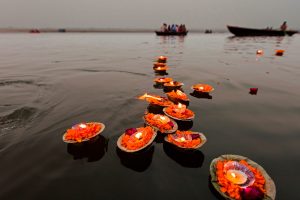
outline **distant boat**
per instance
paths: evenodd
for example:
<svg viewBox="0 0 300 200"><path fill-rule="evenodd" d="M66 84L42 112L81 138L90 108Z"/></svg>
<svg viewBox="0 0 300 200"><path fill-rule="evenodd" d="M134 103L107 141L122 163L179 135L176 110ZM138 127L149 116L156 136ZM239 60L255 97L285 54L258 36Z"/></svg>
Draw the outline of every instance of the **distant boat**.
<svg viewBox="0 0 300 200"><path fill-rule="evenodd" d="M183 32L169 32L155 31L158 36L186 36L188 32L189 31Z"/></svg>
<svg viewBox="0 0 300 200"><path fill-rule="evenodd" d="M227 26L228 30L233 34L236 36L284 36L286 35L291 36L298 32L299 31L289 30L285 31L273 29L260 29L248 28L231 26Z"/></svg>
<svg viewBox="0 0 300 200"><path fill-rule="evenodd" d="M28 32L31 33L39 33L41 32L37 29L32 29Z"/></svg>
<svg viewBox="0 0 300 200"><path fill-rule="evenodd" d="M206 29L205 32L205 34L211 34L212 32L212 30L208 29Z"/></svg>

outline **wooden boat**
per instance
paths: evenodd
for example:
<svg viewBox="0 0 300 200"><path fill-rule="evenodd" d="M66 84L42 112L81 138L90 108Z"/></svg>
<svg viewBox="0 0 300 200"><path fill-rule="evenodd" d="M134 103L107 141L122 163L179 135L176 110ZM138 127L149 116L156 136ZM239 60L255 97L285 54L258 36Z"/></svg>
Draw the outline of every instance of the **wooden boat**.
<svg viewBox="0 0 300 200"><path fill-rule="evenodd" d="M289 30L285 31L273 29L258 29L239 27L231 26L227 26L228 30L233 34L236 36L284 36L286 35L291 36L298 32L299 31Z"/></svg>
<svg viewBox="0 0 300 200"><path fill-rule="evenodd" d="M156 35L161 36L186 36L188 32L189 31L183 32L169 32L155 31L156 33Z"/></svg>

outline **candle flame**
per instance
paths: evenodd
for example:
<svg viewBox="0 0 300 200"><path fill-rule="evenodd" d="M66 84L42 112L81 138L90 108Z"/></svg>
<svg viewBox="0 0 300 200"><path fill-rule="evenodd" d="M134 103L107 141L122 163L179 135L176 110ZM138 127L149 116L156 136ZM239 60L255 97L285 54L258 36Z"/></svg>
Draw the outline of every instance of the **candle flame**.
<svg viewBox="0 0 300 200"><path fill-rule="evenodd" d="M231 175L232 177L236 178L236 174L235 173L231 173Z"/></svg>
<svg viewBox="0 0 300 200"><path fill-rule="evenodd" d="M183 138L182 136L180 139L181 142L184 142L185 140L184 136Z"/></svg>
<svg viewBox="0 0 300 200"><path fill-rule="evenodd" d="M161 100L163 99L158 97L157 97L150 95L149 96L146 92L145 94L139 97L138 98L138 99L143 100L149 98L156 99L160 101Z"/></svg>
<svg viewBox="0 0 300 200"><path fill-rule="evenodd" d="M178 103L178 108L182 108L184 106L180 103Z"/></svg>
<svg viewBox="0 0 300 200"><path fill-rule="evenodd" d="M137 132L135 135L136 138L139 139L140 139L141 135L142 137L142 132Z"/></svg>
<svg viewBox="0 0 300 200"><path fill-rule="evenodd" d="M79 124L79 127L82 128L86 128L88 126L84 124Z"/></svg>
<svg viewBox="0 0 300 200"><path fill-rule="evenodd" d="M176 91L177 95L182 96L185 94L181 91L179 90Z"/></svg>
<svg viewBox="0 0 300 200"><path fill-rule="evenodd" d="M167 117L161 116L159 117L163 120L167 119L165 118Z"/></svg>
<svg viewBox="0 0 300 200"><path fill-rule="evenodd" d="M174 82L172 81L168 83L171 85L174 85Z"/></svg>

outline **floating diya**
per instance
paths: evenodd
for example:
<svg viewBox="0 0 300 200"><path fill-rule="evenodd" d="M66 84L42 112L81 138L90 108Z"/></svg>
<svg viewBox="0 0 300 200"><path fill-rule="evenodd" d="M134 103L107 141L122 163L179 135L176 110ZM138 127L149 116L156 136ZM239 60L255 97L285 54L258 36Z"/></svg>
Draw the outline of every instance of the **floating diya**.
<svg viewBox="0 0 300 200"><path fill-rule="evenodd" d="M154 69L158 67L165 67L166 65L166 63L161 63L157 62L153 64L153 69Z"/></svg>
<svg viewBox="0 0 300 200"><path fill-rule="evenodd" d="M278 56L283 56L283 55L285 51L286 50L279 49L277 50L275 50L275 55Z"/></svg>
<svg viewBox="0 0 300 200"><path fill-rule="evenodd" d="M264 51L260 49L256 51L256 54L259 55L263 55L264 53Z"/></svg>
<svg viewBox="0 0 300 200"><path fill-rule="evenodd" d="M119 138L117 142L117 147L123 151L131 153L139 151L151 145L155 138L157 134L155 130L151 127L149 126L145 126L147 127L143 127L127 129Z"/></svg>
<svg viewBox="0 0 300 200"><path fill-rule="evenodd" d="M167 83L173 81L173 79L168 77L157 77L159 78L155 78L154 81L155 83L162 84Z"/></svg>
<svg viewBox="0 0 300 200"><path fill-rule="evenodd" d="M205 84L196 84L192 86L192 89L196 91L196 92L209 93L213 91L214 91L214 89L211 85Z"/></svg>
<svg viewBox="0 0 300 200"><path fill-rule="evenodd" d="M213 186L225 199L236 200L256 200L260 199L265 200L274 200L276 195L276 190L275 185L273 181L264 169L259 165L253 161L246 157L235 155L222 155L211 162L210 168L211 182Z"/></svg>
<svg viewBox="0 0 300 200"><path fill-rule="evenodd" d="M172 134L168 134L164 139L165 139L165 141L178 147L183 149L188 150L197 149L201 147L205 144L207 140L204 134L198 132L188 131L181 131L177 130L176 133Z"/></svg>
<svg viewBox="0 0 300 200"><path fill-rule="evenodd" d="M90 122L88 123L80 123L75 125L70 129L67 130L64 134L62 138L64 142L69 143L78 143L88 141L93 138L100 134L105 128L105 126L103 123L95 122Z"/></svg>
<svg viewBox="0 0 300 200"><path fill-rule="evenodd" d="M167 93L168 98L172 101L175 102L181 101L186 102L190 101L189 100L188 96L183 92L180 90L175 90L177 91L172 90L171 92Z"/></svg>
<svg viewBox="0 0 300 200"><path fill-rule="evenodd" d="M167 61L167 57L163 56L159 56L157 60L158 63L166 63Z"/></svg>
<svg viewBox="0 0 300 200"><path fill-rule="evenodd" d="M194 119L195 114L194 113L194 112L186 108L186 105L179 103L176 105L172 105L163 109L163 112L168 116L176 120L186 121L190 121L190 120Z"/></svg>
<svg viewBox="0 0 300 200"><path fill-rule="evenodd" d="M159 66L157 67L153 67L154 71L160 73L165 72L170 68L167 66Z"/></svg>
<svg viewBox="0 0 300 200"><path fill-rule="evenodd" d="M152 127L157 130L158 130L162 133L171 133L175 132L178 128L178 126L176 122L168 117L168 116L157 114L150 113L146 113L144 117L144 120L147 125Z"/></svg>
<svg viewBox="0 0 300 200"><path fill-rule="evenodd" d="M182 83L177 81L169 81L171 82L164 83L164 87L168 89L178 89L185 84Z"/></svg>
<svg viewBox="0 0 300 200"><path fill-rule="evenodd" d="M167 98L156 95L150 95L146 93L145 94L139 97L138 98L138 99L143 100L145 100L149 102L150 104L159 106L163 107L167 107L168 106L173 105L173 103L167 99Z"/></svg>

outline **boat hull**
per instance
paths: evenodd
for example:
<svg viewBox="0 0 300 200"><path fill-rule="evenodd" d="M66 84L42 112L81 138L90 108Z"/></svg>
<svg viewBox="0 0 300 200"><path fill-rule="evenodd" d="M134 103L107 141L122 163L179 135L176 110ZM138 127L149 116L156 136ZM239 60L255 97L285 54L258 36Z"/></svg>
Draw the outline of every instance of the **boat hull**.
<svg viewBox="0 0 300 200"><path fill-rule="evenodd" d="M185 32L167 32L155 31L156 33L156 35L161 36L186 36L188 32L189 31Z"/></svg>
<svg viewBox="0 0 300 200"><path fill-rule="evenodd" d="M241 27L227 26L228 30L233 34L236 36L284 36L286 35L291 36L298 32L296 31L290 30L284 31L280 30L264 29L259 29L245 28Z"/></svg>

